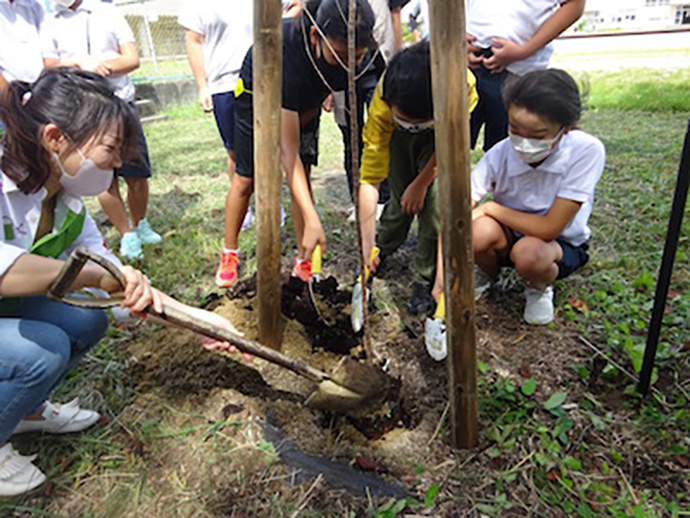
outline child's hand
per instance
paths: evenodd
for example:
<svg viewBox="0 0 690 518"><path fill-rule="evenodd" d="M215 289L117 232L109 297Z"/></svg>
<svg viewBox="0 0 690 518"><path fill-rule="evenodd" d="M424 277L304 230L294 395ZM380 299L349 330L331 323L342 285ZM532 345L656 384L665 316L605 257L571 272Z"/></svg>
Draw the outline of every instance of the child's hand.
<svg viewBox="0 0 690 518"><path fill-rule="evenodd" d="M103 62L91 56L83 56L77 63L80 69L86 71L95 73L100 75L106 77L110 76L112 72L111 68Z"/></svg>
<svg viewBox="0 0 690 518"><path fill-rule="evenodd" d="M208 113L213 111L213 103L212 96L208 87L203 87L199 89L198 99L201 108L204 112Z"/></svg>
<svg viewBox="0 0 690 518"><path fill-rule="evenodd" d="M472 210L472 221L474 221L479 218L482 217L487 216L485 212L486 204L481 204L483 205L479 205Z"/></svg>
<svg viewBox="0 0 690 518"><path fill-rule="evenodd" d="M229 331L239 336L243 336L227 319L213 312L198 310L195 316L214 326L224 330ZM237 352L237 348L228 342L223 342L212 339L202 335L197 335L199 338L204 348L214 351L220 351L233 353ZM243 353L243 357L248 360L253 357L247 353Z"/></svg>
<svg viewBox="0 0 690 518"><path fill-rule="evenodd" d="M317 217L313 222L305 221L305 225L302 244L304 249L304 257L310 259L317 245L321 245L322 254L326 254L326 239L324 231Z"/></svg>
<svg viewBox="0 0 690 518"><path fill-rule="evenodd" d="M493 55L489 58L483 59L484 66L493 73L499 73L504 71L511 63L525 59L527 56L523 47L515 42L502 38L494 38L492 48Z"/></svg>
<svg viewBox="0 0 690 518"><path fill-rule="evenodd" d="M427 187L419 184L417 181L413 181L407 187L401 199L401 206L403 213L410 215L417 215L423 210L425 197L427 192Z"/></svg>
<svg viewBox="0 0 690 518"><path fill-rule="evenodd" d="M475 44L477 37L471 34L467 34L466 39L467 50L468 58L468 64L469 68L474 69L478 69L481 65L484 59L483 56L476 56L474 52L481 51L480 47L476 46Z"/></svg>

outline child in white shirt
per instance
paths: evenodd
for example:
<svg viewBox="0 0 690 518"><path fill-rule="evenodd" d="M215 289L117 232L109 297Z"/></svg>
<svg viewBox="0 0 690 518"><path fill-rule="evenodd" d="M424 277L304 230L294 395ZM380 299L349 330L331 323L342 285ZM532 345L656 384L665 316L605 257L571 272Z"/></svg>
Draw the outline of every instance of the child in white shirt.
<svg viewBox="0 0 690 518"><path fill-rule="evenodd" d="M472 172L473 228L475 263L475 299L485 293L503 266L513 266L524 280L526 304L524 318L529 324L546 325L554 319L552 286L555 280L565 278L586 264L589 258L587 251L591 232L587 223L592 210L595 188L605 166L605 148L599 140L575 127L581 116L581 102L578 87L572 77L561 69L537 70L508 81L504 89L504 101L508 111L510 136L489 150ZM435 326L438 332L428 332L427 348L445 347L445 334L440 321L429 320L426 327ZM438 297L442 287L442 275L438 275L434 292ZM478 204L489 194L493 194L493 200Z"/></svg>

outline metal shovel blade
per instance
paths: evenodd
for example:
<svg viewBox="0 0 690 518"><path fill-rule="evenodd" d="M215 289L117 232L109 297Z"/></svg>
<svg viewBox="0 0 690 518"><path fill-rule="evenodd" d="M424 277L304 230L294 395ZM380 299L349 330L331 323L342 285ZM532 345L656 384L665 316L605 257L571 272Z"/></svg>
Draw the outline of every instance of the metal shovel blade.
<svg viewBox="0 0 690 518"><path fill-rule="evenodd" d="M358 333L363 328L363 317L362 294L362 282L357 282L353 288L351 304L351 322L354 333Z"/></svg>
<svg viewBox="0 0 690 518"><path fill-rule="evenodd" d="M325 380L318 384L317 390L308 397L306 405L313 408L338 412L344 412L382 403L388 395L390 384L388 376L380 369L368 363L361 363L351 358L343 358L329 375L330 379Z"/></svg>

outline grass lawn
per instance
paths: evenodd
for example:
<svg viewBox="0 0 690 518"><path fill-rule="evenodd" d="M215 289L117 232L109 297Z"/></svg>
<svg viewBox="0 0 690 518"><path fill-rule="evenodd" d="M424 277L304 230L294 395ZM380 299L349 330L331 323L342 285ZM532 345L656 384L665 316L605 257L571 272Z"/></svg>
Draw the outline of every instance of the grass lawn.
<svg viewBox="0 0 690 518"><path fill-rule="evenodd" d="M217 387L187 397L137 389L133 381L148 356L132 353L146 345L155 357L157 347L174 338L153 329L110 330L107 339L74 371L53 397L57 402L79 395L83 404L103 411L109 418L87 433L69 437L30 437L15 442L23 453L39 453L38 463L52 482L30 496L0 501L1 516L395 516L404 510L441 516L475 515L618 516L673 516L688 515L690 454L690 221L685 222L664 322L654 397L641 400L630 377L639 369L685 128L690 114L686 72L668 73L649 82L650 73L590 74L590 97L581 128L601 138L607 149L607 167L598 188L592 220L591 263L578 274L556 286L557 322L545 330L522 330L518 313L505 310L521 303L515 290L478 307L480 318L518 331L508 346L480 356L481 449L475 452L452 452L445 447L448 431L439 411L438 429L426 446L443 453L443 462L414 465L407 473L393 472L387 476L411 490L414 499L357 499L331 491L319 481L291 485L273 444L265 439L252 416L241 412L218 416L211 411ZM149 249L139 266L159 288L193 305L202 305L220 293L212 281L222 243L224 198L228 183L224 152L212 118L191 105L167 110L168 119L146 127L153 166L149 220L165 237L163 244ZM329 115L322 120L320 163L315 175L317 206L327 227L330 254L324 266L344 284L351 282L354 231L345 220L349 203L343 176L340 134ZM532 338L560 349L553 363L550 356L531 369L505 361L504 353L529 347ZM408 285L403 278L391 282L383 311L404 313ZM256 272L254 228L242 234L243 278ZM293 258L294 241L289 221L283 234L284 272ZM112 248L119 246L116 234L95 204L90 204ZM328 452L335 452L348 438L335 436ZM443 378L443 367L429 366L429 377ZM431 394L443 410L445 393ZM415 355L425 357L421 341ZM582 344L580 336L600 352Z"/></svg>

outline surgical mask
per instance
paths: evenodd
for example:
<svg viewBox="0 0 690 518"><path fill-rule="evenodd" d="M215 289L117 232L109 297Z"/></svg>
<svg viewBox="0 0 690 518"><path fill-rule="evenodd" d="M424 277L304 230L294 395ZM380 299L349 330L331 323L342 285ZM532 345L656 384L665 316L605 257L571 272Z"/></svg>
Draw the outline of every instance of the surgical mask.
<svg viewBox="0 0 690 518"><path fill-rule="evenodd" d="M527 138L511 133L509 136L512 146L524 162L531 164L543 161L553 152L553 145L563 133L562 128L553 139L545 140Z"/></svg>
<svg viewBox="0 0 690 518"><path fill-rule="evenodd" d="M77 147L77 151L82 159L81 163L75 175L70 175L66 172L62 163L57 153L54 153L54 157L62 174L59 180L60 184L66 192L74 196L83 197L95 196L107 190L111 185L114 175L114 169L103 169L97 166L91 159L87 159Z"/></svg>
<svg viewBox="0 0 690 518"><path fill-rule="evenodd" d="M419 123L412 123L401 119L393 115L394 122L403 130L410 133L419 133L433 128L435 123L433 119L425 122Z"/></svg>
<svg viewBox="0 0 690 518"><path fill-rule="evenodd" d="M75 0L54 0L57 5L66 8L70 8L77 1Z"/></svg>

